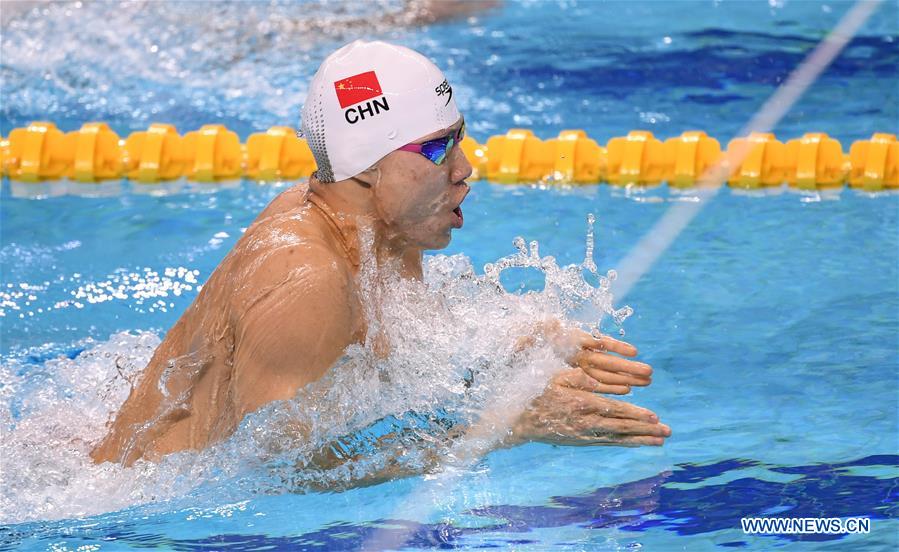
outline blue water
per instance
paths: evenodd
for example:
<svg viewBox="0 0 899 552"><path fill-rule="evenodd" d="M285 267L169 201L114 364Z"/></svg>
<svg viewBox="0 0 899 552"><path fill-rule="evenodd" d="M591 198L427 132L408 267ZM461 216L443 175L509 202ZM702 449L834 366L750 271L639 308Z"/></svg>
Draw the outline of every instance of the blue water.
<svg viewBox="0 0 899 552"><path fill-rule="evenodd" d="M376 531L408 530L408 548L459 547L529 550L712 549L893 550L897 548L899 421L899 194L868 195L845 189L834 197L783 193L749 197L726 190L714 198L625 299L636 311L623 327L655 371L653 384L626 399L657 411L675 433L662 449L574 448L532 444L493 453L419 517L392 519L397 507L422 484L418 477L343 492L253 494L223 499L211 483L166 503L138 505L103 514L49 521L0 520L3 549L72 549L89 543L107 549L158 547L172 549L344 549L358 547ZM726 3L517 3L459 22L419 28L362 28L364 36L390 38L420 49L444 67L476 139L520 125L547 137L565 128L583 128L600 140L645 127L664 137L697 127L726 141L849 6L842 3L731 4ZM111 197L15 198L7 180L0 191L0 357L28 380L23 388L2 381L0 397L15 419L30 409L28 389L58 380L59 354L74 360L123 331L165 333L258 212L284 187L248 183L219 191L188 184L167 195L148 195L127 182ZM258 43L228 42L247 26L221 24L214 38L195 16L185 24L177 19L199 8L177 3L165 13L119 7L102 16L96 7L52 6L3 30L1 134L32 119L49 119L68 130L89 119L109 121L122 134L156 120L174 122L182 132L218 120L242 134L294 121L306 82L323 54L361 31L341 31L291 48L287 35L258 33ZM595 212L599 269L613 268L679 197L663 187L639 193L599 186L571 189L541 189L476 182L465 204L465 224L444 254L464 253L477 268L511 252L514 235L536 240L563 264L582 261L585 214ZM887 2L776 131L782 139L824 130L845 144L878 131L897 133L899 54L895 42L896 4ZM739 518L754 515L801 517L871 517L869 535L747 536L740 531ZM70 53L64 61L13 43L27 32ZM540 290L539 274L520 272L503 281L509 290ZM223 21L252 21L246 10L228 6L211 11ZM299 13L300 7L253 5L249 13ZM194 56L180 51L194 43L223 45ZM232 83L242 94L228 93L221 85L252 73L257 80ZM70 29L75 16L91 23L85 36ZM280 88L285 101L271 101Z"/></svg>

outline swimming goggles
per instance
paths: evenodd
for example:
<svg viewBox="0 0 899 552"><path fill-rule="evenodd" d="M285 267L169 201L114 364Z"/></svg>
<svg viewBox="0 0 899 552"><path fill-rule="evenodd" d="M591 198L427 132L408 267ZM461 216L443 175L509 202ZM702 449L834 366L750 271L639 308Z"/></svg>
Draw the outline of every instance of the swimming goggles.
<svg viewBox="0 0 899 552"><path fill-rule="evenodd" d="M446 159L449 152L454 145L460 143L464 137L465 129L464 121L458 131L453 135L449 135L419 144L408 144L397 149L399 150L419 153L424 156L437 165L442 164Z"/></svg>

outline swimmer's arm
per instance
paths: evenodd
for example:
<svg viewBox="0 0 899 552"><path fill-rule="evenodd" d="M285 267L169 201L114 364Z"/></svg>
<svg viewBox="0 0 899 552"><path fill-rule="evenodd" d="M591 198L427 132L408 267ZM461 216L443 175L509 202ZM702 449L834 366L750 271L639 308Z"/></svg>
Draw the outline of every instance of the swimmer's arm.
<svg viewBox="0 0 899 552"><path fill-rule="evenodd" d="M427 438L431 443L423 445L421 436L416 449L420 454L410 462L409 442L393 433L381 436L368 446L368 456L379 455L378 467L370 465L360 470L350 468L341 475L363 472L354 477L336 482L331 478L313 479L309 486L317 490L368 486L403 477L419 476L423 473L444 468L449 457L457 465L472 462L493 450L512 447L530 442L572 446L661 446L671 434L670 428L659 421L658 416L646 408L596 395L594 382L581 371L573 369L559 374L533 403L515 419L505 434L496 434L490 425L478 424L474 427L463 424L453 425L437 438ZM326 472L348 463L365 466L366 452L348 454L343 443L339 439L321 448L308 465L297 467L307 473L309 468Z"/></svg>
<svg viewBox="0 0 899 552"><path fill-rule="evenodd" d="M345 441L353 440L352 436L339 438L323 446L313 455L308 464L296 468L307 474L312 469L323 473L345 465L353 466L343 474L356 472L352 478L338 481L328 478L310 481L310 487L314 490L340 490L374 485L400 478L417 476L439 467L446 459L446 451L457 441L466 436L468 426L461 424L456 424L447 428L441 433L432 433L424 437L420 435L404 435L403 431L387 433L365 443L365 450L353 450L354 446ZM378 457L380 465L363 467L362 463L374 456ZM410 447L416 451L415 459L411 460Z"/></svg>
<svg viewBox="0 0 899 552"><path fill-rule="evenodd" d="M235 369L241 416L271 401L291 399L305 385L322 377L342 355L347 346L356 340L358 315L353 299L355 292L351 275L339 269L327 253L306 249L296 251L297 258L290 258L294 253L285 253L286 276L275 278L268 276L259 279L270 285L260 286L259 297L246 311L238 323L235 356Z"/></svg>

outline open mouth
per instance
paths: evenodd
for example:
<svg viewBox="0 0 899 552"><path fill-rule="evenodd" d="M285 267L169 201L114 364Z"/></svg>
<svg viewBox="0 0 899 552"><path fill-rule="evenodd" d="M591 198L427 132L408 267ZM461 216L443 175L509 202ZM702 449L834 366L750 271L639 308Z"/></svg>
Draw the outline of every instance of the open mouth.
<svg viewBox="0 0 899 552"><path fill-rule="evenodd" d="M456 228L461 228L464 222L464 218L461 206L470 191L470 188L468 188L467 183L463 180L456 184L466 187L465 188L464 193L461 198L458 204L452 211L455 216L455 219L452 225Z"/></svg>
<svg viewBox="0 0 899 552"><path fill-rule="evenodd" d="M457 219L457 228L461 228L463 224L464 220L463 214L462 212L461 205L454 208L452 212L456 215Z"/></svg>

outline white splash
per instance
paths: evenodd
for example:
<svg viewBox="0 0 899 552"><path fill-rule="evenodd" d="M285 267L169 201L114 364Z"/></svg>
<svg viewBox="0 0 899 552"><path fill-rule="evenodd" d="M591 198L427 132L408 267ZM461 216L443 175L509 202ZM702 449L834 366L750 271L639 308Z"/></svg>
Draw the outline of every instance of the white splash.
<svg viewBox="0 0 899 552"><path fill-rule="evenodd" d="M370 262L360 276L369 327L366 343L352 346L324 378L304 388L291 400L272 403L247 417L232 437L204 451L172 454L158 464L139 462L132 467L92 464L87 453L104 433L106 423L126 397L142 366L146 365L160 339L151 333L120 333L104 343L92 344L73 361L64 357L32 366L15 359L0 366L0 427L3 431L0 522L85 516L141 504L190 497L190 505L241 500L255 494L337 488L404 475L427 473L449 454L460 429L474 422L496 399L496 393L529 373L545 378L565 364L560 352L541 336L544 321L552 320L597 331L600 320L578 322L573 313L596 312L620 323L632 312L630 308L614 309L608 287L615 273L599 276L593 257L593 216L589 216L585 261L560 267L552 256L540 257L538 243L515 238L516 253L485 266L484 275L477 275L468 257L438 255L426 259L424 282L402 280L392 267ZM542 290L508 294L498 282L504 269L530 267L544 273L547 285ZM515 400L529 400L541 389L530 385ZM522 350L518 340L525 335L535 336L534 344ZM600 285L593 287L587 279L596 277Z"/></svg>

